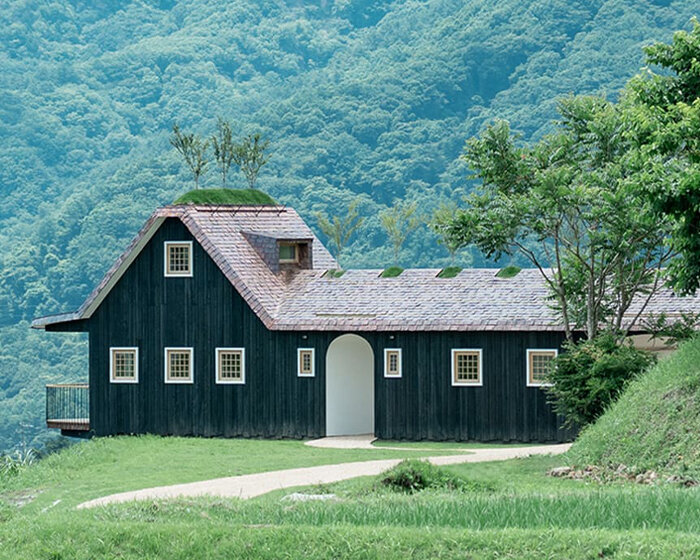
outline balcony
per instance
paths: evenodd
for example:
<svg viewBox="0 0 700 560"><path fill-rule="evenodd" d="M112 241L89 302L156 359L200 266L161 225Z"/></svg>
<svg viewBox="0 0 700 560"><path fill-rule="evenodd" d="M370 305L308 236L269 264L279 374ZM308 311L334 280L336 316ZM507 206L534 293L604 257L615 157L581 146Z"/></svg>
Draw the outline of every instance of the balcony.
<svg viewBox="0 0 700 560"><path fill-rule="evenodd" d="M63 435L82 437L86 436L90 429L89 414L89 384L55 384L46 386L46 420L48 428L60 429Z"/></svg>

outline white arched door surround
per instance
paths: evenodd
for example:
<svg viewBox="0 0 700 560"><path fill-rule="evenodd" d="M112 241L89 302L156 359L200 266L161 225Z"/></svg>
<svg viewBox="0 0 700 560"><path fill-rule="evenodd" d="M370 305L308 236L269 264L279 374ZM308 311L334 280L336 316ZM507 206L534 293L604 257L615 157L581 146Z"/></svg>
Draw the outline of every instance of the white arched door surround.
<svg viewBox="0 0 700 560"><path fill-rule="evenodd" d="M374 354L371 346L363 337L353 334L344 334L333 340L328 348L326 356L326 436L374 434Z"/></svg>

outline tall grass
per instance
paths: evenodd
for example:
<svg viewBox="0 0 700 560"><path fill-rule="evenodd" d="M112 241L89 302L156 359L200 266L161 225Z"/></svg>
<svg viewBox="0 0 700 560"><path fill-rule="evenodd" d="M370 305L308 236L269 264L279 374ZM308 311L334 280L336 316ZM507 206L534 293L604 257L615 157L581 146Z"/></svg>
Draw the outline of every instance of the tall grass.
<svg viewBox="0 0 700 560"><path fill-rule="evenodd" d="M208 499L110 506L94 513L101 520L151 522L159 520L180 521L201 519L205 511L207 519L226 523L333 526L343 525L364 526L446 527L474 530L519 528L524 529L544 529L548 528L630 530L656 529L685 532L700 532L700 490L668 488L619 489L594 491L584 494L522 495L477 493L473 494L425 493L417 495L383 495L330 502L301 502L282 506L279 501L246 502Z"/></svg>

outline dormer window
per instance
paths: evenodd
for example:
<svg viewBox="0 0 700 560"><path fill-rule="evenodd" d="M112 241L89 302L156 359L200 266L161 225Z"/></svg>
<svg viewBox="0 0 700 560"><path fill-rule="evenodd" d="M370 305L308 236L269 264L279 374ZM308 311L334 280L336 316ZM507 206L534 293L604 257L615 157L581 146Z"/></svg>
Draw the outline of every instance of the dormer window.
<svg viewBox="0 0 700 560"><path fill-rule="evenodd" d="M164 273L166 277L192 277L192 241L184 241L182 242L165 242L164 247Z"/></svg>
<svg viewBox="0 0 700 560"><path fill-rule="evenodd" d="M281 243L279 246L279 263L283 264L294 263L299 263L299 245L295 243Z"/></svg>

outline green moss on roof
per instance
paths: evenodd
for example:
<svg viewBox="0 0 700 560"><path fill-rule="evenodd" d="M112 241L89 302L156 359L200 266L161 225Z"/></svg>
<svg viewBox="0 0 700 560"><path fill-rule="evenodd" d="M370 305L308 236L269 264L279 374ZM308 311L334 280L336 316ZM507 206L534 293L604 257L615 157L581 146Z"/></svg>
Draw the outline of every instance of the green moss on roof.
<svg viewBox="0 0 700 560"><path fill-rule="evenodd" d="M325 275L326 276L330 278L338 278L342 277L345 273L346 271L342 269L328 269Z"/></svg>
<svg viewBox="0 0 700 560"><path fill-rule="evenodd" d="M506 266L500 270L496 275L499 278L507 279L515 277L522 269L517 266Z"/></svg>
<svg viewBox="0 0 700 560"><path fill-rule="evenodd" d="M462 271L462 267L451 266L443 269L436 275L440 278L454 278Z"/></svg>
<svg viewBox="0 0 700 560"><path fill-rule="evenodd" d="M276 201L266 194L256 189L225 189L201 189L193 190L181 196L173 202L177 205L192 204L215 205L276 205Z"/></svg>
<svg viewBox="0 0 700 560"><path fill-rule="evenodd" d="M398 276L405 270L402 268L397 266L393 266L386 269L382 272L380 276L383 278L393 278Z"/></svg>

